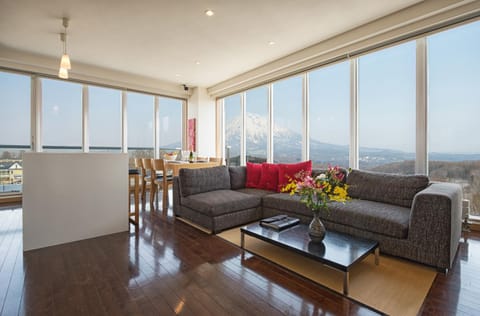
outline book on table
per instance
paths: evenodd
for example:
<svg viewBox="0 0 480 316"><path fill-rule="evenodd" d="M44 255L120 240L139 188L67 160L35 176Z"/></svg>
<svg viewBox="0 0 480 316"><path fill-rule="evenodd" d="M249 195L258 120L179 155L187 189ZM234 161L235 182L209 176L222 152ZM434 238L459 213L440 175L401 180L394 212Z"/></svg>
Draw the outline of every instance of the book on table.
<svg viewBox="0 0 480 316"><path fill-rule="evenodd" d="M297 218L290 217L286 215L278 215L268 218L267 218L260 220L260 225L263 227L271 228L279 231L296 225L299 223L299 219Z"/></svg>

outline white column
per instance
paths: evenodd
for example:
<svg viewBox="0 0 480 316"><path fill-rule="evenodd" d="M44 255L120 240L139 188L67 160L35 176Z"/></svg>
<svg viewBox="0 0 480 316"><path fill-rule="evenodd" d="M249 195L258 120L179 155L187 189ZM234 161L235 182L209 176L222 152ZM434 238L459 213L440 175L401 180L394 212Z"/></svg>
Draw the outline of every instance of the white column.
<svg viewBox="0 0 480 316"><path fill-rule="evenodd" d="M43 152L42 145L42 91L41 80L36 76L32 76L31 79L31 150L35 152Z"/></svg>
<svg viewBox="0 0 480 316"><path fill-rule="evenodd" d="M302 137L302 160L306 161L310 159L310 152L309 147L310 149L309 138L309 84L309 80L308 73L303 73L302 98L302 118L303 122Z"/></svg>
<svg viewBox="0 0 480 316"><path fill-rule="evenodd" d="M349 156L350 160L349 167L355 169L359 169L359 155L358 132L358 62L357 58L350 59L350 145Z"/></svg>
<svg viewBox="0 0 480 316"><path fill-rule="evenodd" d="M428 174L428 98L427 89L428 85L427 68L427 49L425 36L416 40L416 150L415 173L418 174Z"/></svg>
<svg viewBox="0 0 480 316"><path fill-rule="evenodd" d="M154 158L159 160L160 156L160 130L159 113L160 109L159 108L159 97L155 95L154 100L154 116L153 123L154 121L153 127L154 125L153 131L154 135L153 140L154 138Z"/></svg>
<svg viewBox="0 0 480 316"><path fill-rule="evenodd" d="M216 102L216 133L215 131L216 139L216 157L220 157L225 158L225 149L224 130L223 99L218 99L214 102Z"/></svg>
<svg viewBox="0 0 480 316"><path fill-rule="evenodd" d="M88 86L83 84L82 89L82 146L83 152L88 153L89 151L90 144L89 143L89 95Z"/></svg>
<svg viewBox="0 0 480 316"><path fill-rule="evenodd" d="M122 91L121 99L122 111L122 150L123 154L128 152L127 135L128 135L127 128L127 93L126 91Z"/></svg>
<svg viewBox="0 0 480 316"><path fill-rule="evenodd" d="M274 109L273 108L273 100L274 96L273 85L269 83L268 88L268 124L267 145L267 162L273 162L273 132L274 128L273 113Z"/></svg>
<svg viewBox="0 0 480 316"><path fill-rule="evenodd" d="M240 165L246 165L246 120L247 122L246 113L246 103L245 105L246 97L246 92L244 92L240 94L241 100L241 105L242 125L240 141Z"/></svg>

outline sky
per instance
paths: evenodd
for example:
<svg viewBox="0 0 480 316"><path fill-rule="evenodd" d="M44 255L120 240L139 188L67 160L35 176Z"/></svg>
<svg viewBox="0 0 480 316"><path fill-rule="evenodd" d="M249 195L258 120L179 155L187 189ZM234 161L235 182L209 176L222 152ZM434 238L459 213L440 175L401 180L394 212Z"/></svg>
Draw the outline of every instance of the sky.
<svg viewBox="0 0 480 316"><path fill-rule="evenodd" d="M82 146L82 85L74 82L49 79L42 79L42 136L44 145L57 146ZM30 145L30 77L23 75L0 72L0 145ZM90 146L121 147L121 91L101 87L89 86L89 135ZM128 143L129 147L153 147L153 129L154 99L153 95L127 92L127 117ZM164 146L181 141L182 100L159 97L159 128L161 132L160 145Z"/></svg>
<svg viewBox="0 0 480 316"><path fill-rule="evenodd" d="M480 143L474 135L478 134L477 122L480 115L480 21L428 36L428 104L429 152L480 153ZM362 56L358 58L359 98L359 147L385 148L410 152L415 151L415 42L412 41ZM332 144L349 145L350 67L347 61L309 72L310 128L311 138ZM81 109L82 86L76 83L42 78L42 118L44 145L81 146ZM30 77L0 71L0 145L30 145ZM121 140L121 103L119 90L90 87L90 141L91 145L119 147ZM273 83L274 124L300 133L302 124L302 76L295 76ZM138 147L153 147L153 132L154 98L150 95L129 92L127 98L127 113L128 145ZM164 146L181 140L181 100L160 98L160 144ZM264 86L246 91L246 111L266 117L268 112L268 89ZM226 99L226 120L240 115L240 97L236 95Z"/></svg>
<svg viewBox="0 0 480 316"><path fill-rule="evenodd" d="M478 119L480 115L480 20L427 37L428 115L429 152L456 153L480 153L480 140L470 136L478 134ZM416 47L415 40L358 57L358 109L359 147L381 148L411 152L415 152L416 100ZM310 130L310 137L323 142L342 145L349 145L350 81L350 65L347 61L309 72ZM274 123L300 133L302 124L301 93L301 77L297 76L273 83L273 107ZM226 98L226 123L240 113L240 97L237 95ZM248 111L250 102L262 104L260 114L267 117L268 108L263 103L248 97L248 92L246 106Z"/></svg>

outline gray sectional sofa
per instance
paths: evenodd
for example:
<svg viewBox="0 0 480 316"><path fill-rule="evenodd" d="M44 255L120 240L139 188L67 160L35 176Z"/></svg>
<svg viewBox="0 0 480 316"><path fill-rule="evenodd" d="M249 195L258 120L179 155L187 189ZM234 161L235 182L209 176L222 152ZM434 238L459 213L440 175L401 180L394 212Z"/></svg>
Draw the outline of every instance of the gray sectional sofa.
<svg viewBox="0 0 480 316"><path fill-rule="evenodd" d="M352 199L345 203L331 202L327 212L322 213L322 220L328 229L378 241L381 252L412 260L444 270L451 268L461 235L461 214L462 192L460 185L449 183L430 183L427 176L404 176L353 170L346 179ZM203 227L214 233L278 214L286 214L298 218L305 223L309 223L312 217L311 211L301 202L299 196L258 189L245 188L246 167L219 167L200 169L181 169L178 177L174 178L173 193L173 206L174 214ZM314 169L313 174L320 172Z"/></svg>

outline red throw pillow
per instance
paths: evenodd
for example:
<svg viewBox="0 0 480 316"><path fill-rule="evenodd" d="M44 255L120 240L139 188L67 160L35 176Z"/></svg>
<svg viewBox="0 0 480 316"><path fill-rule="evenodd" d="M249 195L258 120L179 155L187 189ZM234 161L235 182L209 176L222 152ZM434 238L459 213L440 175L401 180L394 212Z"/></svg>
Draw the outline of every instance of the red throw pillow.
<svg viewBox="0 0 480 316"><path fill-rule="evenodd" d="M262 171L259 184L259 188L267 190L276 191L278 186L278 166L277 164L267 163L262 163Z"/></svg>
<svg viewBox="0 0 480 316"><path fill-rule="evenodd" d="M262 170L262 165L260 164L253 163L247 162L246 171L246 180L245 187L250 188L258 188Z"/></svg>
<svg viewBox="0 0 480 316"><path fill-rule="evenodd" d="M302 162L290 164L278 164L278 183L277 192L280 192L283 187L289 182L289 179L293 179L298 172L304 171L306 175L311 175L312 169L312 164L311 160Z"/></svg>

